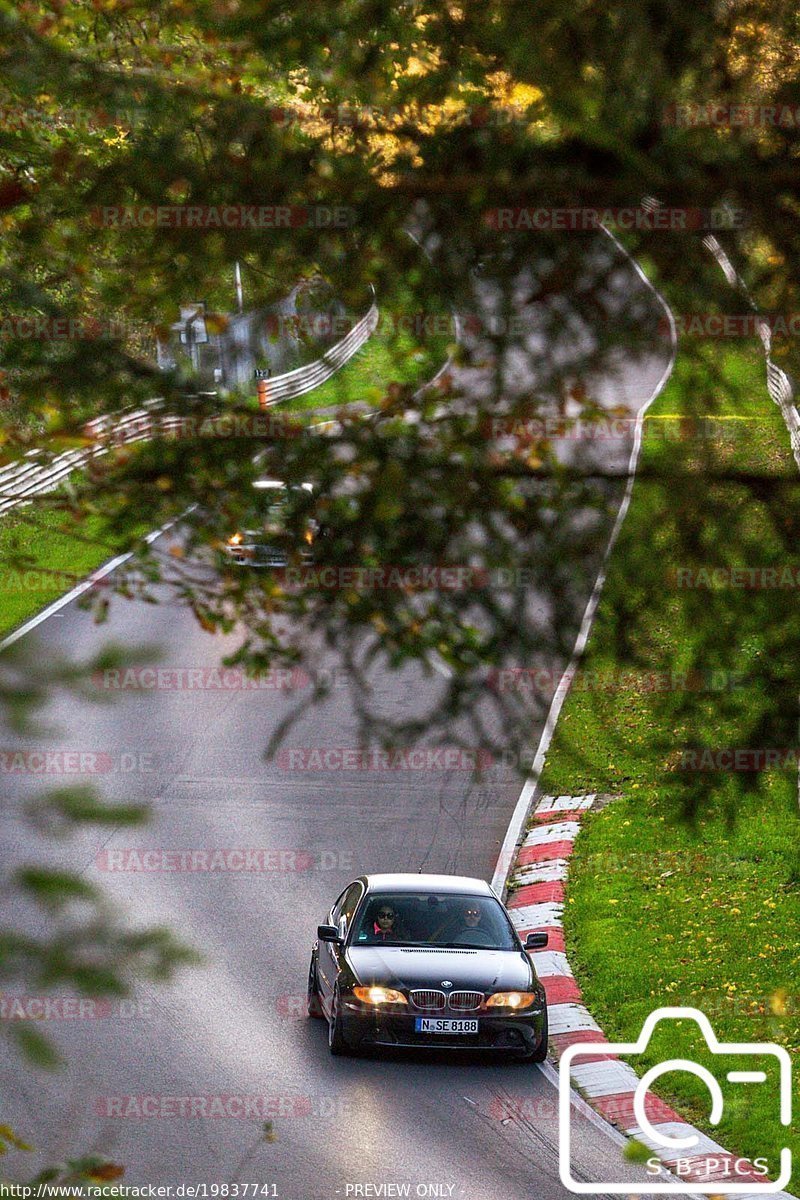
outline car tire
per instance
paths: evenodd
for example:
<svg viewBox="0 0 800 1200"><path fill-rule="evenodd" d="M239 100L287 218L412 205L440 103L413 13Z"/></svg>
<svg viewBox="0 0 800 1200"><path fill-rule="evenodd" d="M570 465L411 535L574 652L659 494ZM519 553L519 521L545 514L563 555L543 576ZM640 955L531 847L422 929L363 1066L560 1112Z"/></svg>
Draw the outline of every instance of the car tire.
<svg viewBox="0 0 800 1200"><path fill-rule="evenodd" d="M331 1055L336 1056L348 1055L350 1049L342 1031L342 1019L340 1009L340 998L338 988L335 988L332 996L328 1032L328 1044Z"/></svg>
<svg viewBox="0 0 800 1200"><path fill-rule="evenodd" d="M307 1017L320 1019L324 1016L321 1005L317 984L316 966L315 959L312 957L309 969L307 992Z"/></svg>

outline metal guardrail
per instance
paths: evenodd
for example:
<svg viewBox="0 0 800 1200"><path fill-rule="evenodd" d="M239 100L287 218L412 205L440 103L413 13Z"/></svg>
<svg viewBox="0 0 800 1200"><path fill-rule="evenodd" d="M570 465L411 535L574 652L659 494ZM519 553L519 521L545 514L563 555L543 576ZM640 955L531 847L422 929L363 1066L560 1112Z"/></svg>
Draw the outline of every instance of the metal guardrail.
<svg viewBox="0 0 800 1200"><path fill-rule="evenodd" d="M323 354L321 358L312 363L280 376L267 379L267 393L269 406L302 395L320 386L333 376L367 341L378 325L379 315L378 305L374 303L365 315L342 340Z"/></svg>
<svg viewBox="0 0 800 1200"><path fill-rule="evenodd" d="M756 315L758 332L764 350L768 393L780 410L789 434L791 447L796 464L800 469L800 415L794 401L794 393L789 377L771 358L772 332L766 319L759 320L759 310L744 281L715 237L710 235L703 239L703 244L716 260L731 287L741 292Z"/></svg>
<svg viewBox="0 0 800 1200"><path fill-rule="evenodd" d="M88 465L93 459L106 453L112 445L122 445L148 439L158 432L167 435L185 419L158 412L164 402L156 398L140 410L95 418L84 427L88 436L96 439L100 444L82 449L70 450L43 460L44 451L30 450L22 460L0 468L0 515L35 496L51 491L74 471ZM323 354L320 359L292 371L268 380L268 406L274 405L309 392L325 383L345 365L367 341L379 323L378 305L374 303L343 339Z"/></svg>
<svg viewBox="0 0 800 1200"><path fill-rule="evenodd" d="M759 336L764 350L767 388L770 397L780 410L789 435L791 448L796 464L800 470L800 414L795 402L793 387L788 376L774 361L771 356L772 334L769 324L763 317L746 283L713 233L702 238L703 247L712 255L723 274L729 286L743 296L755 316ZM662 202L653 196L643 198L642 206L650 212L662 207Z"/></svg>
<svg viewBox="0 0 800 1200"><path fill-rule="evenodd" d="M84 450L72 450L53 457L46 464L40 461L40 451L31 451L25 457L28 461L12 464L0 471L0 515L17 505L41 493L52 490L72 472L86 465L93 457L106 452L107 447L94 447Z"/></svg>

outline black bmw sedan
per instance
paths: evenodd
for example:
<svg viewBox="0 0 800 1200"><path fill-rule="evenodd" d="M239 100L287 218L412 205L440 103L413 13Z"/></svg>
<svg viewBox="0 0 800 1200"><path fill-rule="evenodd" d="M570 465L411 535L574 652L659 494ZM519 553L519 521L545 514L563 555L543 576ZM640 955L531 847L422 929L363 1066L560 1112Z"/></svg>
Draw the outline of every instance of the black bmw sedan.
<svg viewBox="0 0 800 1200"><path fill-rule="evenodd" d="M548 1047L548 1025L545 993L525 950L542 948L548 942L546 933L529 934L524 948L503 905L484 881L454 875L382 874L361 877L346 888L333 905L325 924L319 925L312 953L308 983L308 1013L328 1020L330 1053L339 1055L369 1047L418 1047L499 1051L532 1061L544 1061Z"/></svg>

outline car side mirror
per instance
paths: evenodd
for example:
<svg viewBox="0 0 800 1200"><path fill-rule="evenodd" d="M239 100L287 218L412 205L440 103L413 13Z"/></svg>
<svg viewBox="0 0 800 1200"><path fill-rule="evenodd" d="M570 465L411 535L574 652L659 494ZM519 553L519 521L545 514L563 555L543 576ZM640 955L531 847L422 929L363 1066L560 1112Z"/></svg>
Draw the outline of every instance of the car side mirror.
<svg viewBox="0 0 800 1200"><path fill-rule="evenodd" d="M324 924L318 926L317 933L318 940L328 942L341 944L343 940L337 926Z"/></svg>
<svg viewBox="0 0 800 1200"><path fill-rule="evenodd" d="M525 950L536 950L545 948L548 943L548 932L532 932L527 935L524 946Z"/></svg>

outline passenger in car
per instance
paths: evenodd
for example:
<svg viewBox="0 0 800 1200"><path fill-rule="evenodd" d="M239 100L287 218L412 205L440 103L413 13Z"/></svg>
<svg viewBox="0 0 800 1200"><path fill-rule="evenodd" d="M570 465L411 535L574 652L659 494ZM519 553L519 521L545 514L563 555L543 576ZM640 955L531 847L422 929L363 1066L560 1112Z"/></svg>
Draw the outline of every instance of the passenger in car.
<svg viewBox="0 0 800 1200"><path fill-rule="evenodd" d="M373 926L373 935L380 940L396 940L400 937L397 925L397 914L391 906L384 904L378 910Z"/></svg>
<svg viewBox="0 0 800 1200"><path fill-rule="evenodd" d="M407 936L394 906L388 902L381 902L365 923L368 933L368 940L381 942L406 940ZM363 931L365 926L361 926Z"/></svg>

